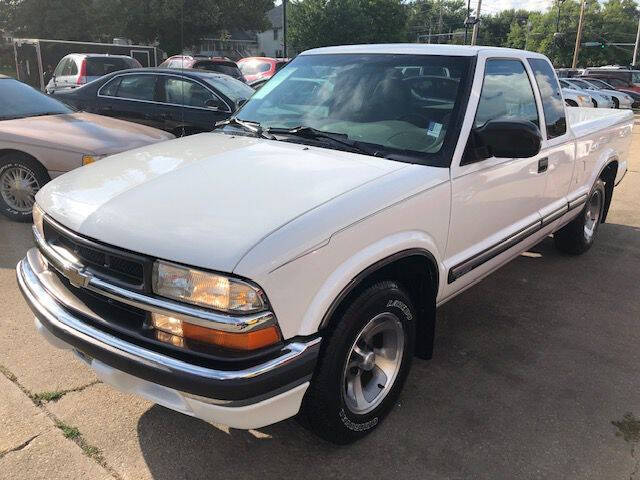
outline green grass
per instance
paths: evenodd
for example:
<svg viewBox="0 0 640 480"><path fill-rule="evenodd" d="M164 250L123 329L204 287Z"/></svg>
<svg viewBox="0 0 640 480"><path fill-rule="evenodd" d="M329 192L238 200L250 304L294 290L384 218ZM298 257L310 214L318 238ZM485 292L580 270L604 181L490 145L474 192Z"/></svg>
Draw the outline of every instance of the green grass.
<svg viewBox="0 0 640 480"><path fill-rule="evenodd" d="M76 439L80 436L80 432L78 428L70 426L61 421L57 421L55 426L62 430L64 437L70 439Z"/></svg>
<svg viewBox="0 0 640 480"><path fill-rule="evenodd" d="M4 66L0 66L0 75L5 75L14 77L16 76L16 72L15 68L11 67Z"/></svg>
<svg viewBox="0 0 640 480"><path fill-rule="evenodd" d="M41 405L42 403L56 401L63 397L66 392L62 391L44 391L46 392L39 393L32 395L33 402L37 405Z"/></svg>

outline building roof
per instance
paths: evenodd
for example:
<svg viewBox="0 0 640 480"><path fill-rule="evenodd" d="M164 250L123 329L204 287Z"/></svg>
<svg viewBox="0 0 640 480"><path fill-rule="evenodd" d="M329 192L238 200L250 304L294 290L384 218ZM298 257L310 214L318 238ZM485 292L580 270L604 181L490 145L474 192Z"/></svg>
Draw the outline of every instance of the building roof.
<svg viewBox="0 0 640 480"><path fill-rule="evenodd" d="M283 8L282 4L278 6L267 12L267 18L270 23L272 28L283 28Z"/></svg>

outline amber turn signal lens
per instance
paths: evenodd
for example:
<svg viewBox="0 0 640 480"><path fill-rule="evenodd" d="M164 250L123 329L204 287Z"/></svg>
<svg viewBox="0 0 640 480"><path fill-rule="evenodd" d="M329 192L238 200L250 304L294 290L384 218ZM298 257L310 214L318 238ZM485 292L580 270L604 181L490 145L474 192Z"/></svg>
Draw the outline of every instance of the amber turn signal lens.
<svg viewBox="0 0 640 480"><path fill-rule="evenodd" d="M224 348L247 351L262 348L276 343L280 340L280 336L276 327L272 326L257 330L244 333L233 333L214 330L191 324L183 323L183 334L185 339L191 339L206 343L218 345Z"/></svg>
<svg viewBox="0 0 640 480"><path fill-rule="evenodd" d="M172 337L176 336L188 340L194 340L200 342L219 346L223 348L246 351L259 349L277 343L281 339L279 331L276 326L271 326L256 330L240 333L224 332L181 321L172 317L153 313L153 325L157 330L168 333ZM167 340L167 343L177 344L175 340L171 341ZM158 339L163 341L164 336L157 336Z"/></svg>

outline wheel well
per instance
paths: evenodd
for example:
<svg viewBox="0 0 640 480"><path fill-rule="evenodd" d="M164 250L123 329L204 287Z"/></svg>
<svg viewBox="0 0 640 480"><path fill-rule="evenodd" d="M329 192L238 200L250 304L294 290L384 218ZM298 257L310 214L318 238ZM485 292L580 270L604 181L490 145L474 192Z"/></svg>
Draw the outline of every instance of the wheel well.
<svg viewBox="0 0 640 480"><path fill-rule="evenodd" d="M438 269L434 258L430 253L420 250L411 250L396 254L373 265L360 274L343 290L325 316L324 326L329 328L339 320L342 312L354 297L373 283L382 280L389 280L396 281L409 294L418 314L416 345L415 351L417 356L427 359L432 357L435 325L436 299L438 288Z"/></svg>
<svg viewBox="0 0 640 480"><path fill-rule="evenodd" d="M601 172L599 178L605 182L605 201L603 209L602 222L603 224L605 222L612 199L615 181L617 175L618 167L618 161L614 160L609 163Z"/></svg>
<svg viewBox="0 0 640 480"><path fill-rule="evenodd" d="M566 103L570 106L576 107L579 105L575 101L570 99L566 99Z"/></svg>

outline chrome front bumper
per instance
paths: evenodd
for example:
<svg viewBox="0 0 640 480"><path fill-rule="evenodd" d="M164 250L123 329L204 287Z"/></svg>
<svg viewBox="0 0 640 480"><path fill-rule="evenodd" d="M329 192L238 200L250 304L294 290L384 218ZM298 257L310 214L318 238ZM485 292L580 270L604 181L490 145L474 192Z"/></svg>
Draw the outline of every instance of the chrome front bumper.
<svg viewBox="0 0 640 480"><path fill-rule="evenodd" d="M309 381L315 367L320 345L320 338L291 342L284 345L277 356L252 367L235 370L219 370L192 364L136 345L90 325L77 308L68 308L73 304L72 299L62 298L61 289L56 287L54 274L49 270L41 254L34 247L16 267L17 277L20 289L42 328L46 329L47 333L99 363L138 379L167 388L210 403L232 407L240 407L258 403L296 388Z"/></svg>

